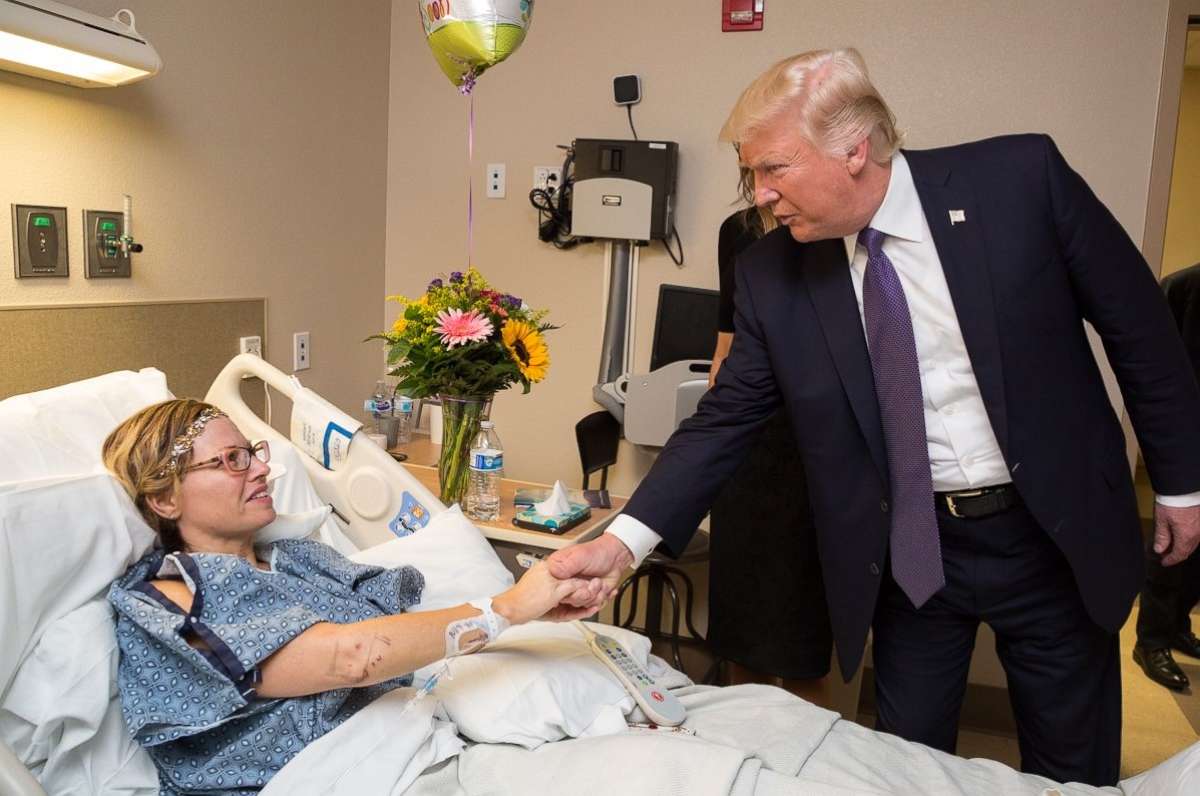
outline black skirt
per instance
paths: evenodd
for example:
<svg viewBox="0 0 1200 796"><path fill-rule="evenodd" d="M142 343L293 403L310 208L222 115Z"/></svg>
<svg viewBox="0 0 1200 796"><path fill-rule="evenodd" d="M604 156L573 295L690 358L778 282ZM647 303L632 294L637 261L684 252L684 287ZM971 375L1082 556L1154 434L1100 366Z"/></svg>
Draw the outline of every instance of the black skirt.
<svg viewBox="0 0 1200 796"><path fill-rule="evenodd" d="M832 636L805 476L786 411L780 411L768 422L742 464L713 504L710 519L709 643L715 655L760 672L789 679L813 679L829 674Z"/></svg>

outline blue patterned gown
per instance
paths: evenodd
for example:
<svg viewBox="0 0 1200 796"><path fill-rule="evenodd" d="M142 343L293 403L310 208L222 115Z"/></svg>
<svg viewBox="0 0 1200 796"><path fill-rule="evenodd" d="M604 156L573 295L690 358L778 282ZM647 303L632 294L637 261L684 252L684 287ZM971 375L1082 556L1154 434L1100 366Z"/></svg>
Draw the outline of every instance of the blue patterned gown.
<svg viewBox="0 0 1200 796"><path fill-rule="evenodd" d="M147 554L110 588L109 599L117 611L117 634L120 650L118 681L124 717L133 737L148 751L159 769L161 790L166 794L249 794L257 791L296 754L379 696L412 681L409 676L362 688L345 688L304 697L281 699L257 698L254 687L261 681L258 665L313 624L324 622L344 624L402 612L420 600L424 577L413 567L390 569L355 564L321 543L288 539L259 549L259 558L272 564L270 571L256 569L239 556L222 554L164 554L160 549ZM193 606L186 614L150 584L150 579L180 577L193 593ZM194 648L187 639L203 642Z"/></svg>

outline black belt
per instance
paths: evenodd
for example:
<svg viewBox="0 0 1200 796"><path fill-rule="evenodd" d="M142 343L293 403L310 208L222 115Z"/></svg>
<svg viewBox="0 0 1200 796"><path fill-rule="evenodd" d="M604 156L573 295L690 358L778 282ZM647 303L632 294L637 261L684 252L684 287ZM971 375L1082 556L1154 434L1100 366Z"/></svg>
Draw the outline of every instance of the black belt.
<svg viewBox="0 0 1200 796"><path fill-rule="evenodd" d="M1002 512L1018 504L1021 499L1012 483L976 489L934 493L935 505L939 508L943 508L956 518L975 519L986 517Z"/></svg>

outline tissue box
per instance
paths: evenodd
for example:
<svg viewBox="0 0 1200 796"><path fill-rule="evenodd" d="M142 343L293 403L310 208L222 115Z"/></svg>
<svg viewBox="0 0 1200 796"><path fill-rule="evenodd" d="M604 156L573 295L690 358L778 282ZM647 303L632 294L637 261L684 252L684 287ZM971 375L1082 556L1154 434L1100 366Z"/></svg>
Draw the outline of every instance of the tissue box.
<svg viewBox="0 0 1200 796"><path fill-rule="evenodd" d="M581 523L590 517L591 511L590 507L586 505L572 502L570 511L562 514L550 515L543 515L531 508L525 508L517 512L513 518L513 524L518 527L556 534L560 534Z"/></svg>

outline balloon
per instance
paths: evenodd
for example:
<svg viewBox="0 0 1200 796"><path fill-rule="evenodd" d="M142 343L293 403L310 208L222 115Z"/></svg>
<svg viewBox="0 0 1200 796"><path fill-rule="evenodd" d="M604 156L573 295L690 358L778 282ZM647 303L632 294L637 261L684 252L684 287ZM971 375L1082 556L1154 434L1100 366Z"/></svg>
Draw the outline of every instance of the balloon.
<svg viewBox="0 0 1200 796"><path fill-rule="evenodd" d="M488 68L499 63L515 52L523 41L531 19L533 0L417 0L428 43L441 69L454 84L469 92L474 80Z"/></svg>

